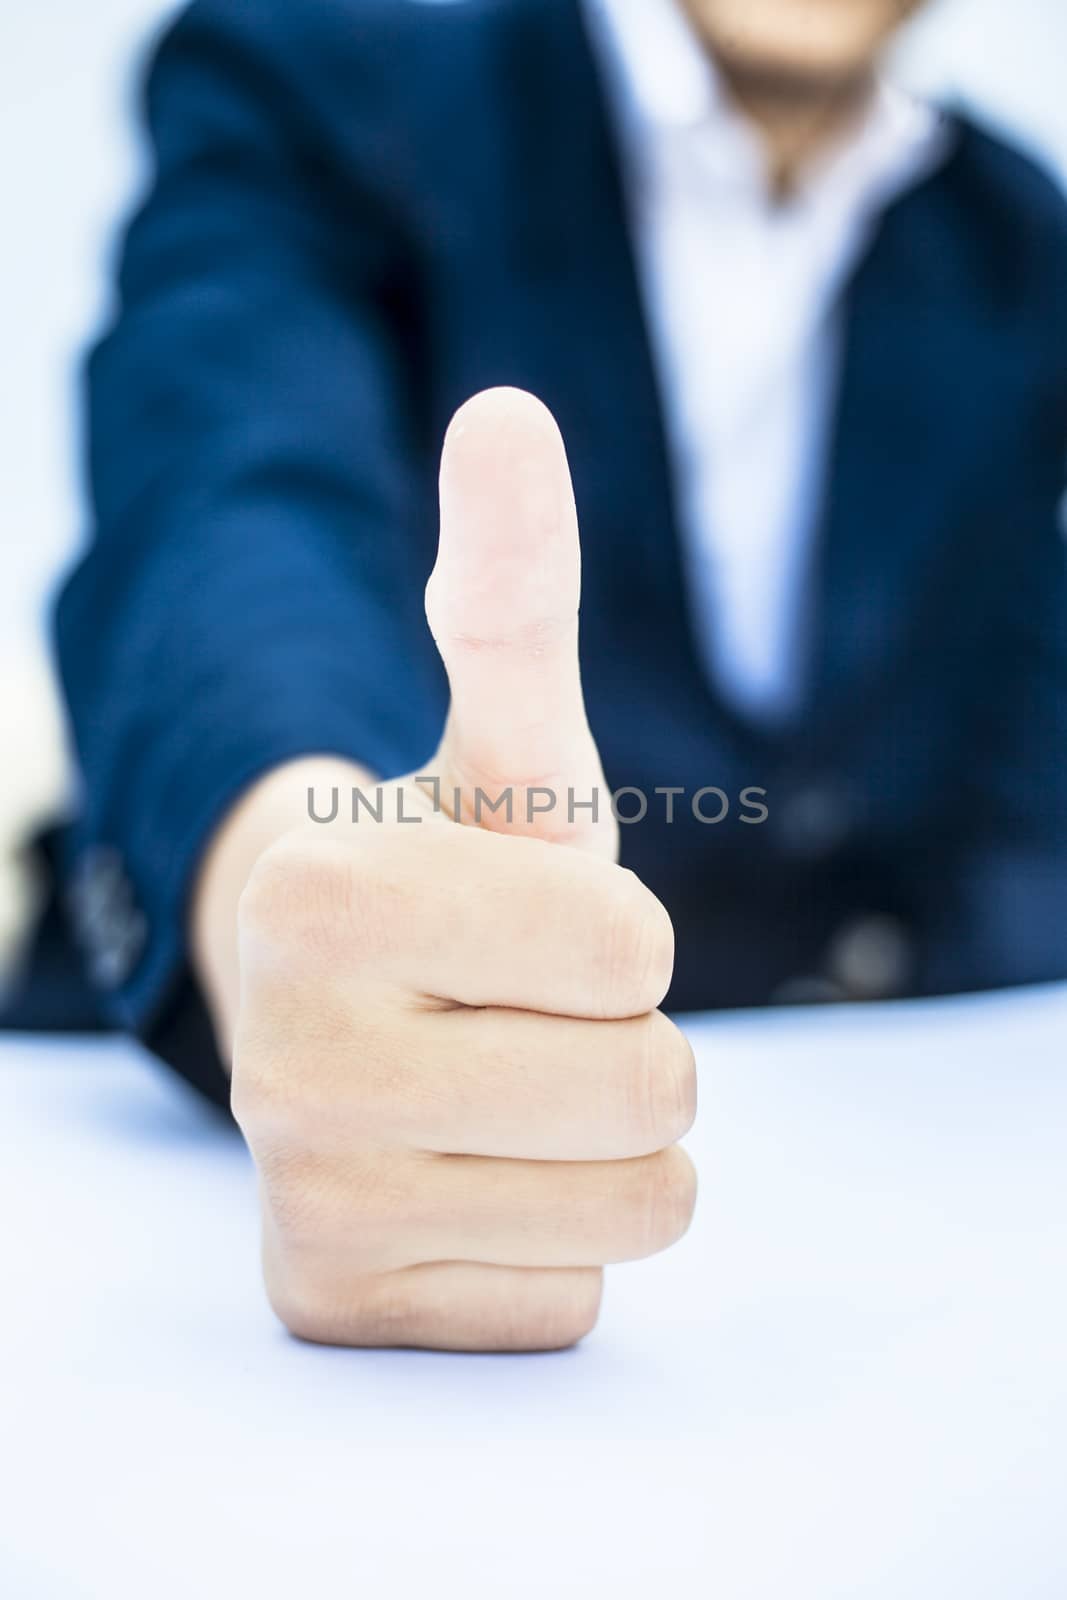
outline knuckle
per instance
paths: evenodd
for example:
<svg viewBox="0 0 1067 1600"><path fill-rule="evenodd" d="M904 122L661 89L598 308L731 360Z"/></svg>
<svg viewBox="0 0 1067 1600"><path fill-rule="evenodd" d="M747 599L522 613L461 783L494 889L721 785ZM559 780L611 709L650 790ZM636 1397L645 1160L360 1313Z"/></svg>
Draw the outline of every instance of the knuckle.
<svg viewBox="0 0 1067 1600"><path fill-rule="evenodd" d="M304 1268L274 1279L266 1276L267 1297L276 1315L291 1334L309 1342L362 1347L388 1347L408 1343L415 1313L403 1274L381 1273L364 1275L343 1284L320 1268Z"/></svg>
<svg viewBox="0 0 1067 1600"><path fill-rule="evenodd" d="M268 1042L261 1038L262 1030L246 1016L239 1020L233 1046L231 1081L231 1109L237 1123L248 1138L295 1138L312 1125L316 1093L304 1063L314 1047L302 1040L300 1059L296 1059L286 1043L298 1037L276 1017L271 1017L273 1038Z"/></svg>
<svg viewBox="0 0 1067 1600"><path fill-rule="evenodd" d="M312 1257L317 1249L327 1247L337 1230L337 1204L329 1174L318 1154L304 1146L289 1146L271 1149L258 1162L264 1200L272 1236L297 1260Z"/></svg>
<svg viewBox="0 0 1067 1600"><path fill-rule="evenodd" d="M287 961L326 959L328 971L342 953L347 964L367 959L392 946L395 911L405 903L405 854L397 849L390 829L363 832L343 841L302 828L290 832L268 848L254 864L238 903L238 933L244 955L282 949Z"/></svg>
<svg viewBox="0 0 1067 1600"><path fill-rule="evenodd" d="M274 1053L258 1046L250 1036L246 1020L240 1019L233 1042L230 1093L231 1110L236 1121L246 1135L258 1128L277 1109L281 1084Z"/></svg>
<svg viewBox="0 0 1067 1600"><path fill-rule="evenodd" d="M417 1296L410 1286L408 1274L402 1271L370 1274L360 1277L351 1288L345 1307L342 1336L334 1341L364 1347L394 1347L415 1343L419 1324L419 1308Z"/></svg>
<svg viewBox="0 0 1067 1600"><path fill-rule="evenodd" d="M265 1252L264 1263L264 1281L269 1304L286 1329L296 1337L313 1342L330 1343L344 1342L341 1310L336 1286L320 1268L303 1262L282 1261Z"/></svg>
<svg viewBox="0 0 1067 1600"><path fill-rule="evenodd" d="M689 1131L695 1118L697 1089L695 1059L688 1041L680 1029L659 1010L650 1012L636 1023L636 1029L639 1042L631 1098L635 1137L652 1150L659 1150L675 1143Z"/></svg>
<svg viewBox="0 0 1067 1600"><path fill-rule="evenodd" d="M669 1247L684 1235L692 1219L696 1197L696 1172L687 1155L676 1145L653 1156L643 1158L639 1177L632 1200L635 1243L641 1255L651 1255Z"/></svg>
<svg viewBox="0 0 1067 1600"><path fill-rule="evenodd" d="M374 1162L346 1163L342 1169L309 1148L274 1149L258 1160L262 1197L264 1278L270 1305L287 1328L299 1337L331 1343L389 1342L388 1333L398 1328L406 1308L400 1291L405 1274L397 1272L394 1184L390 1186Z"/></svg>
<svg viewBox="0 0 1067 1600"><path fill-rule="evenodd" d="M259 1155L258 1165L272 1233L298 1254L311 1257L322 1251L335 1249L366 1271L386 1264L415 1214L415 1200L407 1164L389 1152L355 1156L324 1152L314 1144L294 1142L269 1147Z"/></svg>
<svg viewBox="0 0 1067 1600"><path fill-rule="evenodd" d="M669 988L674 962L674 934L669 915L657 898L627 869L618 869L618 898L612 916L610 934L606 944L606 1009L608 1014L638 1016L659 1006Z"/></svg>
<svg viewBox="0 0 1067 1600"><path fill-rule="evenodd" d="M238 1040L234 1041L230 1090L230 1107L235 1120L247 1138L257 1125L263 1110L270 1100L269 1074L263 1070L260 1058L253 1053L244 1051Z"/></svg>
<svg viewBox="0 0 1067 1600"><path fill-rule="evenodd" d="M420 1108L412 1108L409 1020L390 998L365 997L358 1006L336 986L324 985L313 991L283 984L256 999L239 1017L232 1050L231 1109L243 1132L280 1143L306 1141L324 1150L356 1151L390 1142Z"/></svg>
<svg viewBox="0 0 1067 1600"><path fill-rule="evenodd" d="M299 833L294 830L277 840L257 858L248 876L238 901L237 914L238 931L242 939L256 940L274 938L301 921L304 902L308 851Z"/></svg>

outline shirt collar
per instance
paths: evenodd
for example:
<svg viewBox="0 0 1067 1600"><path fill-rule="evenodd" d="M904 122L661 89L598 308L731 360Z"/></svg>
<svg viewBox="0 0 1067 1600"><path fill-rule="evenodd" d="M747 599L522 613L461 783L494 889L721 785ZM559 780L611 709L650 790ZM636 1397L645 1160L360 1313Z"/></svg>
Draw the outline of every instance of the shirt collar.
<svg viewBox="0 0 1067 1600"><path fill-rule="evenodd" d="M722 92L714 68L677 0L587 0L595 20L606 33L618 70L625 79L632 109L642 121L655 127L696 127L705 122L722 102Z"/></svg>
<svg viewBox="0 0 1067 1600"><path fill-rule="evenodd" d="M704 144L717 152L724 177L747 187L766 185L766 167L758 137L730 100L709 53L704 49L678 0L586 0L592 21L605 40L629 121L637 134L654 137L672 130L715 135ZM945 143L944 123L936 110L882 79L852 137L824 153L801 178L796 196L801 199L831 185L869 182L876 190L891 174L899 182L906 173L914 179L937 163Z"/></svg>

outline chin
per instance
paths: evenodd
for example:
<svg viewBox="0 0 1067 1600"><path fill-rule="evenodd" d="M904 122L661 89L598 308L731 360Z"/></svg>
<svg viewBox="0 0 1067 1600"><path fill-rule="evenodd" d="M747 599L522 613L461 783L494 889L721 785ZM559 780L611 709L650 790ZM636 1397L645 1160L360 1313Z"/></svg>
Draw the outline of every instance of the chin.
<svg viewBox="0 0 1067 1600"><path fill-rule="evenodd" d="M884 44L905 16L916 8L915 0L680 0L721 63L735 75L784 82L838 84L863 76L872 68Z"/></svg>

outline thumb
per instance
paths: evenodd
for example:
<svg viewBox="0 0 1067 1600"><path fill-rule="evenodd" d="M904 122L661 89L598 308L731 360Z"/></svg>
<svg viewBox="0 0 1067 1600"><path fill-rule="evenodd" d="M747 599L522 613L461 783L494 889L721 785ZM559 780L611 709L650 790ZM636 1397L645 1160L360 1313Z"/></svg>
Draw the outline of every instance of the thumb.
<svg viewBox="0 0 1067 1600"><path fill-rule="evenodd" d="M535 397L516 389L495 389L478 394L457 411L445 439L440 472L440 537L438 557L426 591L426 616L448 673L453 700L438 760L443 784L461 791L460 817L497 830L531 833L614 855L616 830L598 756L585 713L578 663L580 552L574 497L562 439L551 413ZM513 792L510 808L474 807L477 789L495 801L509 787ZM587 805L596 793L596 813Z"/></svg>

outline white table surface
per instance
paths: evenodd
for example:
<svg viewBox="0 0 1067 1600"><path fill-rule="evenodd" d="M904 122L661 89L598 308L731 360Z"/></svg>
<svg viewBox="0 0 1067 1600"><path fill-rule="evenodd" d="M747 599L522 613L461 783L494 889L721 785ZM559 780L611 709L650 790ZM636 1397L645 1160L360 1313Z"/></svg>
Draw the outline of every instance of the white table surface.
<svg viewBox="0 0 1067 1600"><path fill-rule="evenodd" d="M338 1351L297 1344L274 1323L259 1290L253 1175L240 1143L159 1067L114 1042L0 1042L0 1593L15 1600L236 1597L613 1596L756 1600L1060 1600L1067 1594L1067 989L939 1004L732 1016L691 1026L701 1063L701 1113L689 1143L702 1175L701 1203L690 1235L664 1258L611 1271L600 1327L577 1351L533 1358Z"/></svg>

